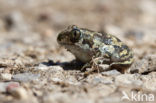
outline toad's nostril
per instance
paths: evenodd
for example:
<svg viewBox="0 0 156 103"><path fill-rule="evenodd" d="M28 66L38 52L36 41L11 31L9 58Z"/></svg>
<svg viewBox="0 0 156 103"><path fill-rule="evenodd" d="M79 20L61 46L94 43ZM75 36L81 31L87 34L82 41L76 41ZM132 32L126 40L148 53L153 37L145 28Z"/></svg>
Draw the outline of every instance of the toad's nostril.
<svg viewBox="0 0 156 103"><path fill-rule="evenodd" d="M57 41L61 41L63 37L63 36L59 34L57 38Z"/></svg>

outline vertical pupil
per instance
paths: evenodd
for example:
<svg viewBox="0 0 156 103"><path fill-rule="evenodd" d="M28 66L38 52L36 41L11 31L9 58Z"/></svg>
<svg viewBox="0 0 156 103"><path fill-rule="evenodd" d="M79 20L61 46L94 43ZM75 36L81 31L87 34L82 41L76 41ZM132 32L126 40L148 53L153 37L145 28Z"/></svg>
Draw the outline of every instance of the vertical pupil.
<svg viewBox="0 0 156 103"><path fill-rule="evenodd" d="M77 42L79 39L80 35L80 31L78 30L74 30L72 31L71 40L73 42Z"/></svg>
<svg viewBox="0 0 156 103"><path fill-rule="evenodd" d="M72 37L75 39L79 39L80 35L80 31L76 29L75 28L72 32Z"/></svg>
<svg viewBox="0 0 156 103"><path fill-rule="evenodd" d="M74 36L76 37L77 33L76 29L74 32Z"/></svg>

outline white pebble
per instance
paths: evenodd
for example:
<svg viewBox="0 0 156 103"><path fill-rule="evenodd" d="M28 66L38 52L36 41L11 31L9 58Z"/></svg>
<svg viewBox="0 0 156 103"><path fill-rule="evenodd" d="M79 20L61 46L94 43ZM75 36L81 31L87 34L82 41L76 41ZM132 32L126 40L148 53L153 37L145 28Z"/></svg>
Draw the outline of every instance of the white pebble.
<svg viewBox="0 0 156 103"><path fill-rule="evenodd" d="M11 74L7 73L4 73L0 74L0 79L3 80L11 80L12 76Z"/></svg>
<svg viewBox="0 0 156 103"><path fill-rule="evenodd" d="M28 93L24 88L20 87L18 88L12 89L9 91L12 95L14 97L18 99L28 99Z"/></svg>
<svg viewBox="0 0 156 103"><path fill-rule="evenodd" d="M36 69L43 70L48 70L50 68L48 66L41 64L40 63L38 67L36 67Z"/></svg>

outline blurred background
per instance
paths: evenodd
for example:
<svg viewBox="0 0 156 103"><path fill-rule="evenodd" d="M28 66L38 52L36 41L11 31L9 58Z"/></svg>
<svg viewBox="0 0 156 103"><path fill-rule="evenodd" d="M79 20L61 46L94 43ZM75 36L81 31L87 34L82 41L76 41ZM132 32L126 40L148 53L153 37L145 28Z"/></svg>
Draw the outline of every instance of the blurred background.
<svg viewBox="0 0 156 103"><path fill-rule="evenodd" d="M92 30L99 31L104 31L111 34L115 35L125 42L127 42L129 46L134 47L134 48L140 46L147 50L145 51L139 51L139 55L144 52L150 51L151 47L155 47L156 41L156 1L154 0L95 0L62 0L64 1L56 0L10 0L0 0L0 45L1 57L3 53L10 54L10 52L6 52L6 50L10 50L13 52L11 53L21 51L26 48L22 46L39 47L44 47L48 46L49 49L56 50L57 46L56 39L58 33L68 26L74 24L84 28L88 28Z"/></svg>
<svg viewBox="0 0 156 103"><path fill-rule="evenodd" d="M35 68L34 64L38 64L44 61L51 60L55 62L62 62L74 60L74 56L58 45L56 40L58 33L64 29L68 26L73 24L83 28L87 28L95 31L99 31L109 33L115 35L123 41L129 46L133 49L135 56L135 60L141 60L146 56L151 55L156 57L156 0L0 0L0 67L0 71L4 73L14 74L19 73L30 70L30 67ZM40 89L41 93L46 92L40 88ZM31 86L31 82L29 85ZM96 100L96 96L94 99Z"/></svg>

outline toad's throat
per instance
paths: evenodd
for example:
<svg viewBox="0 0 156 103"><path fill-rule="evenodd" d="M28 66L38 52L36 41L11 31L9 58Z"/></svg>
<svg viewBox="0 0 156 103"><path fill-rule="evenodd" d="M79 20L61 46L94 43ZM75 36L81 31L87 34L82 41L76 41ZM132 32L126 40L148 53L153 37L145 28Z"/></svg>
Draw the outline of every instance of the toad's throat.
<svg viewBox="0 0 156 103"><path fill-rule="evenodd" d="M67 45L65 45L65 48L69 51L74 55L75 55L76 59L80 60L81 62L86 63L90 61L91 61L91 60L93 56L93 52L92 51L88 49L84 49L77 46Z"/></svg>

